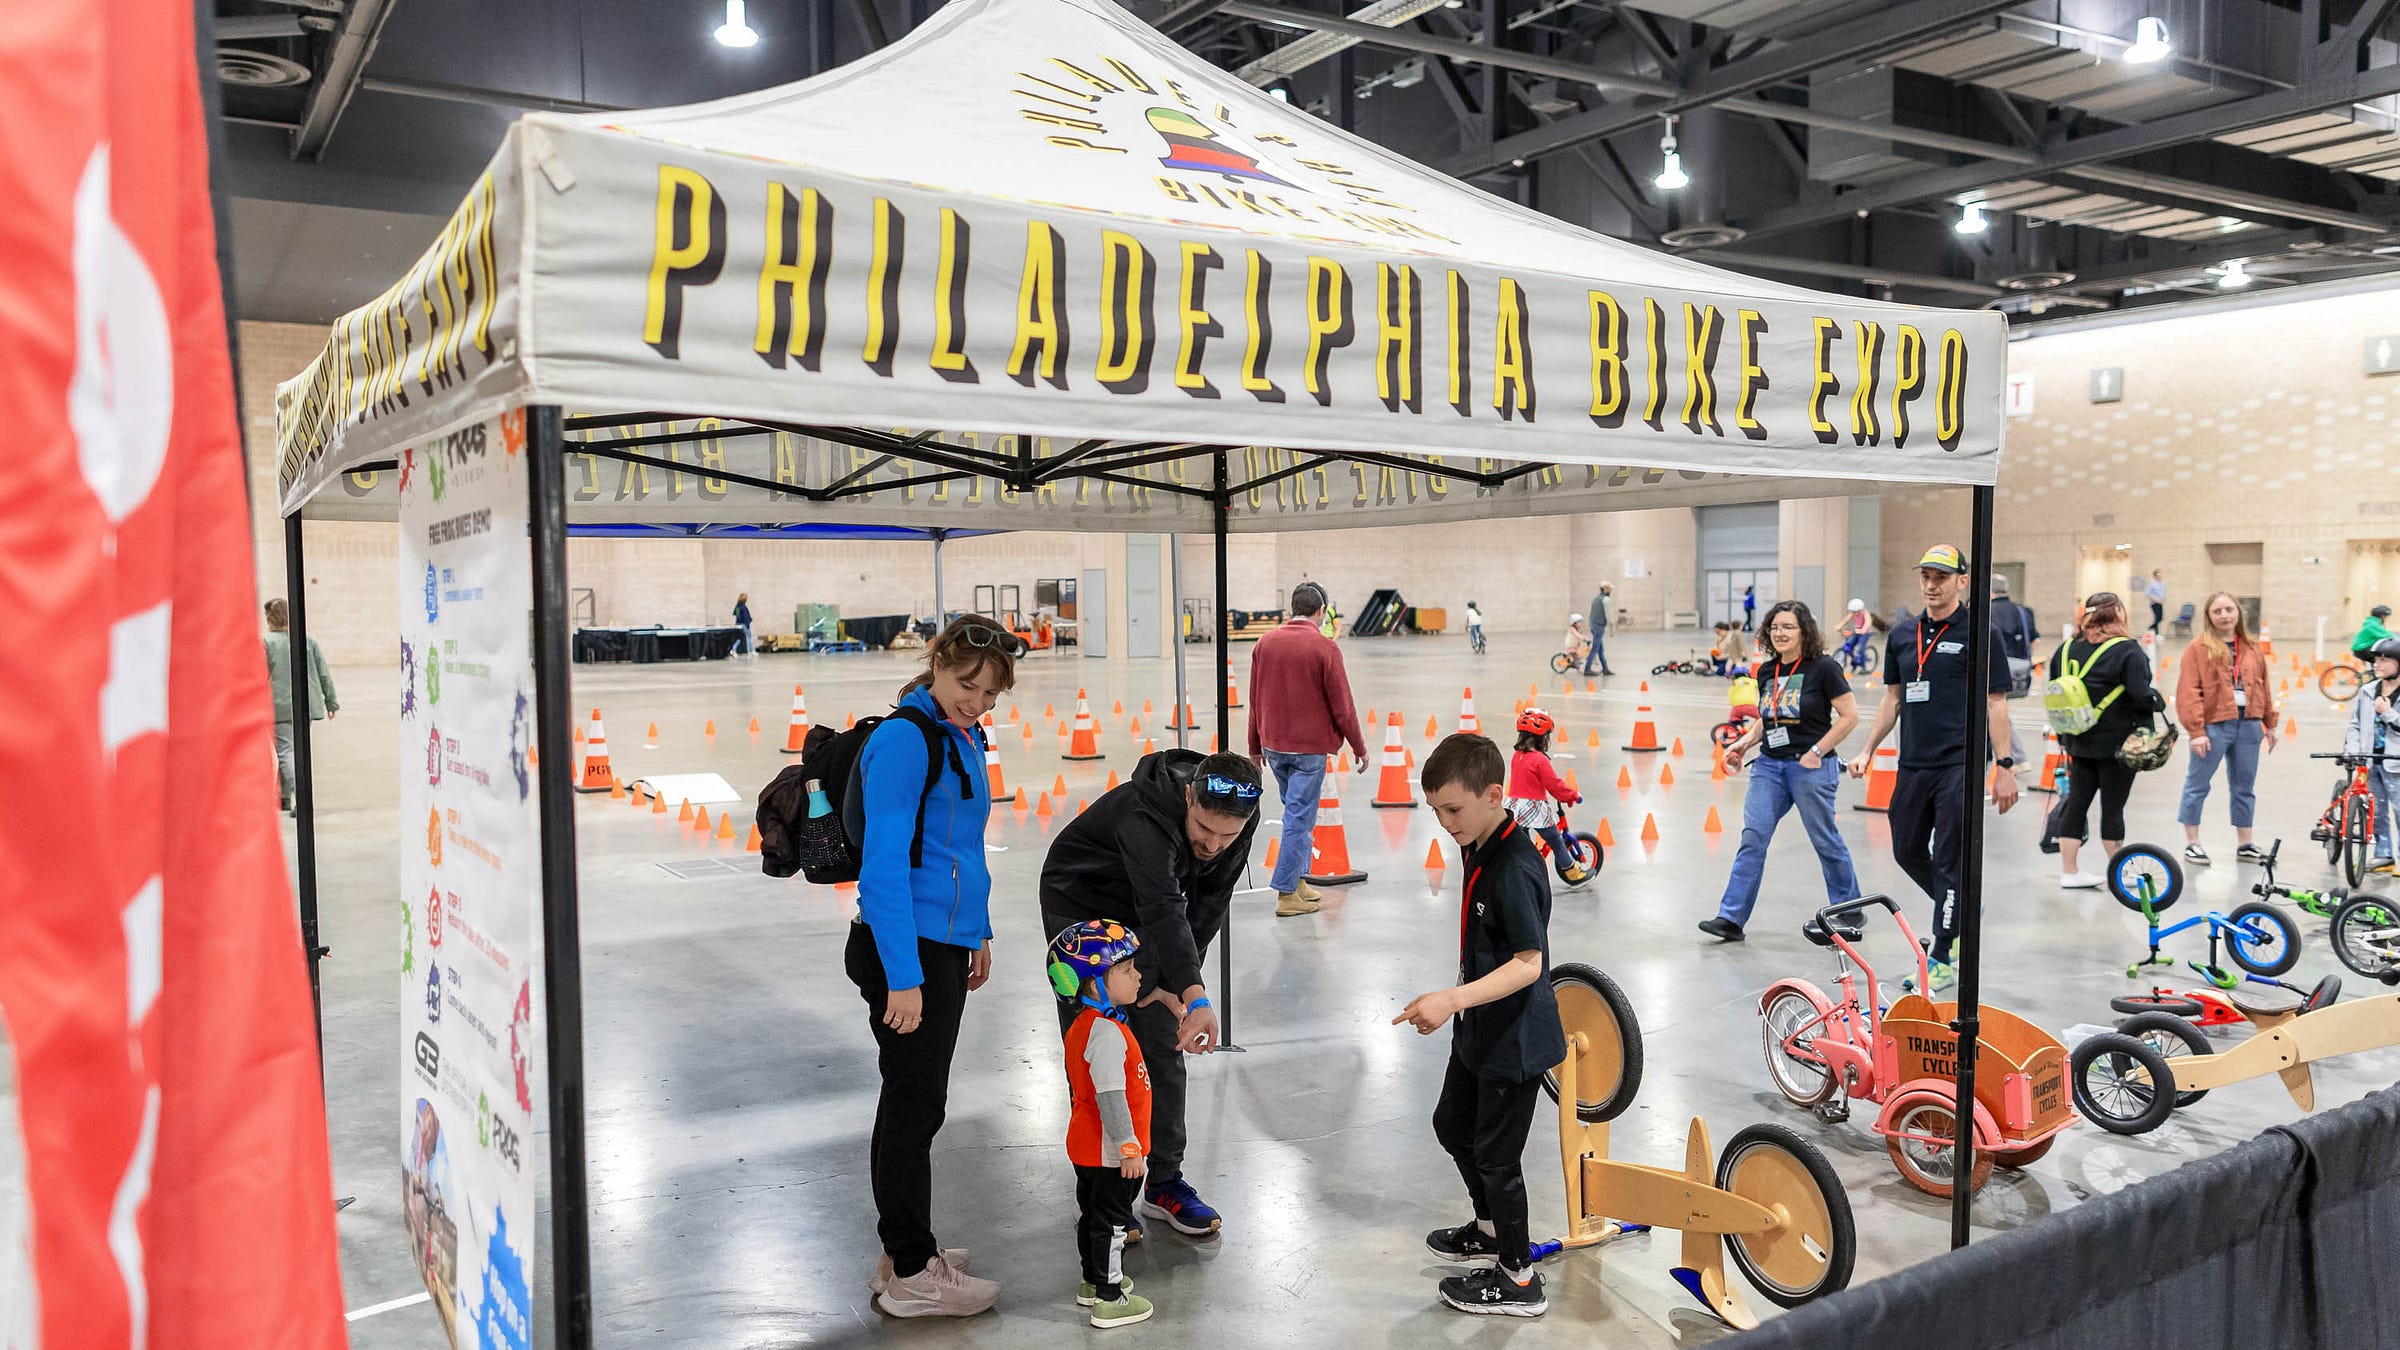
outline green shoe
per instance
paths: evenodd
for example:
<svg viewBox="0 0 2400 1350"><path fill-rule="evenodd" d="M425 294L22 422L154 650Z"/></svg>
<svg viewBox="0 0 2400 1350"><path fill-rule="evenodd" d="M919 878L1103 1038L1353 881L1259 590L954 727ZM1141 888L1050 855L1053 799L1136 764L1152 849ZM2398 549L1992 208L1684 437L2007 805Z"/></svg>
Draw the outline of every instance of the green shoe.
<svg viewBox="0 0 2400 1350"><path fill-rule="evenodd" d="M1910 993L1938 993L1950 989L1955 983L1955 971L1952 963L1932 962L1929 966L1930 990L1918 990L1915 977L1911 976L1902 981L1902 991Z"/></svg>
<svg viewBox="0 0 2400 1350"><path fill-rule="evenodd" d="M1109 1303L1095 1303L1091 1308L1089 1322L1094 1327L1102 1329L1134 1324L1149 1320L1153 1313L1153 1306L1148 1300L1127 1291L1118 1301Z"/></svg>
<svg viewBox="0 0 2400 1350"><path fill-rule="evenodd" d="M1097 1286L1090 1282L1083 1282L1079 1286L1076 1302L1080 1306L1089 1308L1098 1305L1101 1301L1098 1297ZM1120 1281L1121 1293L1130 1294L1134 1287L1134 1282L1129 1278L1125 1278Z"/></svg>

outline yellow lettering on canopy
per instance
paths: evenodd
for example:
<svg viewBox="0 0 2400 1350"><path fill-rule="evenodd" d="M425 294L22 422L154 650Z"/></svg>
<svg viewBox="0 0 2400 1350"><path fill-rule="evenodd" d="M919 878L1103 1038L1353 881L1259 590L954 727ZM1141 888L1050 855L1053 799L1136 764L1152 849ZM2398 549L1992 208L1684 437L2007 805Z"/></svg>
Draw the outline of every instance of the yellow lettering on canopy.
<svg viewBox="0 0 2400 1350"><path fill-rule="evenodd" d="M1206 309L1205 290L1208 273L1222 266L1222 259L1211 246L1184 240L1180 246L1182 264L1179 297L1180 338L1175 385L1195 397L1215 399L1220 391L1202 373L1206 342L1223 334L1223 327Z"/></svg>
<svg viewBox="0 0 2400 1350"><path fill-rule="evenodd" d="M980 375L964 351L967 324L966 283L971 260L971 232L969 224L952 208L941 209L937 260L935 334L930 364L944 379L957 383L977 383Z"/></svg>
<svg viewBox="0 0 2400 1350"><path fill-rule="evenodd" d="M866 363L880 376L890 377L900 329L898 296L905 255L906 227L904 215L887 199L878 197L874 200L870 263L867 290L867 334L862 355Z"/></svg>
<svg viewBox="0 0 2400 1350"><path fill-rule="evenodd" d="M1740 349L1740 387L1737 405L1736 426L1747 439L1766 439L1768 431L1753 415L1757 395L1770 387L1765 371L1757 364L1758 338L1769 330L1762 313L1744 308L1737 313Z"/></svg>
<svg viewBox="0 0 2400 1350"><path fill-rule="evenodd" d="M1387 410L1396 412L1405 406L1411 413L1421 411L1421 369L1418 341L1421 329L1418 280L1414 269L1404 264L1377 263L1378 300L1377 309L1378 346L1377 355L1377 393Z"/></svg>
<svg viewBox="0 0 2400 1350"><path fill-rule="evenodd" d="M1922 394L1925 382L1925 344L1921 332L1912 325L1897 325L1897 340L1895 352L1895 378L1891 403L1891 419L1894 447L1905 448L1910 432L1908 404Z"/></svg>
<svg viewBox="0 0 2400 1350"><path fill-rule="evenodd" d="M1242 370L1242 387L1261 402L1278 403L1285 401L1285 393L1265 374L1272 352L1272 326L1270 309L1272 265L1257 249L1246 250L1248 266L1245 296L1246 345Z"/></svg>
<svg viewBox="0 0 2400 1350"><path fill-rule="evenodd" d="M1063 390L1068 387L1063 365L1069 346L1069 328L1065 300L1066 270L1063 241L1053 226L1037 219L1028 223L1026 252L1017 305L1017 329L1008 367L1010 377L1029 389L1037 378Z"/></svg>
<svg viewBox="0 0 2400 1350"><path fill-rule="evenodd" d="M1135 237L1119 231L1107 230L1102 233L1102 293L1100 309L1101 335L1095 377L1113 393L1138 394L1146 390L1156 341L1153 321L1156 275L1154 259Z"/></svg>
<svg viewBox="0 0 2400 1350"><path fill-rule="evenodd" d="M1533 421L1536 413L1532 355L1530 308L1520 283L1504 276L1499 283L1495 344L1493 405L1504 420Z"/></svg>
<svg viewBox="0 0 2400 1350"><path fill-rule="evenodd" d="M1333 402L1327 370L1333 349L1348 345L1354 339L1355 329L1351 309L1351 284L1340 262L1312 255L1308 260L1307 314L1308 338L1304 368L1304 387L1321 407Z"/></svg>
<svg viewBox="0 0 2400 1350"><path fill-rule="evenodd" d="M1448 402L1460 416L1471 416L1471 294L1467 280L1459 271L1452 269L1447 272L1448 299L1447 310L1447 326Z"/></svg>
<svg viewBox="0 0 2400 1350"><path fill-rule="evenodd" d="M1588 291L1592 395L1589 415L1596 424L1610 429L1622 425L1630 398L1625 373L1626 318L1621 304L1606 291Z"/></svg>
<svg viewBox="0 0 2400 1350"><path fill-rule="evenodd" d="M1646 297L1643 302L1646 327L1646 383L1647 395L1643 421L1655 430L1663 429L1663 414L1666 398L1667 347L1665 314L1662 306L1654 299Z"/></svg>
<svg viewBox="0 0 2400 1350"><path fill-rule="evenodd" d="M796 193L781 182L768 185L764 257L758 283L758 317L753 349L768 365L781 370L790 359L813 373L820 368L826 320L825 287L830 263L833 209L813 187Z"/></svg>
<svg viewBox="0 0 2400 1350"><path fill-rule="evenodd" d="M1880 324L1857 320L1855 327L1857 345L1856 360L1857 380L1852 393L1851 410L1851 432L1855 445L1879 444L1882 437L1875 406L1879 384L1880 364L1884 343L1884 330Z"/></svg>
<svg viewBox="0 0 2400 1350"><path fill-rule="evenodd" d="M717 279L725 259L725 205L708 180L697 173L671 164L660 165L654 229L653 260L648 279L644 341L666 359L678 359L685 288L711 284Z"/></svg>
<svg viewBox="0 0 2400 1350"><path fill-rule="evenodd" d="M1721 340L1721 313L1713 306L1697 306L1685 301L1683 306L1686 388L1682 419L1687 428L1697 434L1704 424L1713 434L1723 435L1716 413L1717 400L1713 369Z"/></svg>
<svg viewBox="0 0 2400 1350"><path fill-rule="evenodd" d="M1841 329L1839 320L1818 316L1813 318L1814 381L1809 402L1810 423L1813 434L1820 443L1833 444L1840 434L1826 417L1826 399L1840 391L1840 384L1831 366L1832 344L1839 340Z"/></svg>
<svg viewBox="0 0 2400 1350"><path fill-rule="evenodd" d="M1940 379L1936 393L1936 439L1945 450L1956 450L1965 429L1965 396L1968 371L1968 350L1962 333L1955 329L1945 330L1942 338Z"/></svg>

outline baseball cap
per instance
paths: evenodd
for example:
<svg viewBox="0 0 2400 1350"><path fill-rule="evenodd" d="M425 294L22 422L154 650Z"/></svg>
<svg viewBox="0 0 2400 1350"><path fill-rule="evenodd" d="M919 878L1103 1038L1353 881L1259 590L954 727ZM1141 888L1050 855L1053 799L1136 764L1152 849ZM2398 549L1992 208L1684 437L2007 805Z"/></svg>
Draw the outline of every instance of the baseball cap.
<svg viewBox="0 0 2400 1350"><path fill-rule="evenodd" d="M1928 549L1918 563L1918 569L1935 569L1956 574L1965 573L1967 567L1963 554L1955 545L1939 544Z"/></svg>

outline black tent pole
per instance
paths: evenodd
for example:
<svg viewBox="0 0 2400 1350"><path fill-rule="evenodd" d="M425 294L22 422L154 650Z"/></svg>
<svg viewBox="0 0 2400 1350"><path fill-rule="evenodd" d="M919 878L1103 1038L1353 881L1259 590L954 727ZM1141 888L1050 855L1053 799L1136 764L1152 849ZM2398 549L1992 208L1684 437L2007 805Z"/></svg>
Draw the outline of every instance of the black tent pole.
<svg viewBox="0 0 2400 1350"><path fill-rule="evenodd" d="M577 876L572 765L565 504L562 420L556 405L529 407L533 645L540 804L543 952L550 1152L555 1345L563 1350L590 1350L593 1331L585 1143L585 1090Z"/></svg>
<svg viewBox="0 0 2400 1350"><path fill-rule="evenodd" d="M1961 866L1957 898L1957 1014L1951 1025L1957 1036L1957 1096L1954 1126L1956 1165L1953 1176L1951 1243L1954 1249L1968 1245L1972 1202L1974 1091L1979 1026L1984 840L1984 784L1993 732L1989 716L1989 676L1990 648L1995 487L1979 486L1973 489L1970 559L1969 631L1966 652L1968 671L1967 765L1962 789L1965 799L1961 821Z"/></svg>
<svg viewBox="0 0 2400 1350"><path fill-rule="evenodd" d="M295 512L284 521L289 654L289 690L292 708L292 795L296 829L296 881L300 925L309 978L322 1073L323 1055L320 963L330 950L320 945L320 934L314 820L309 647L305 587L304 526L302 516Z"/></svg>
<svg viewBox="0 0 2400 1350"><path fill-rule="evenodd" d="M1230 727L1230 643L1226 620L1230 499L1226 453L1219 451L1214 456L1214 492L1210 499L1214 533L1216 738L1218 750L1233 754ZM1232 912L1229 907L1220 936L1220 970L1217 1000L1220 1024L1220 1049L1237 1051L1241 1048L1233 1041L1231 955Z"/></svg>

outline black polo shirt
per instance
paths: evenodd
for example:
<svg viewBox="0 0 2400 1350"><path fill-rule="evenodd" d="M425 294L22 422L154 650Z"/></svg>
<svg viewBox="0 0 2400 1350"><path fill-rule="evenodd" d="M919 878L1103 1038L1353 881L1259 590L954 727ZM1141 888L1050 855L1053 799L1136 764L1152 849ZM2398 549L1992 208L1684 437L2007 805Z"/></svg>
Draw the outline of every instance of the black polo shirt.
<svg viewBox="0 0 2400 1350"><path fill-rule="evenodd" d="M1464 859L1466 882L1462 898L1460 984L1470 983L1508 964L1520 950L1541 950L1542 970L1536 982L1505 998L1460 1012L1455 1022L1453 1055L1477 1077L1521 1084L1557 1067L1565 1056L1565 1040L1551 983L1547 927L1552 907L1548 871L1527 830L1510 818L1482 847L1468 851Z"/></svg>
<svg viewBox="0 0 2400 1350"><path fill-rule="evenodd" d="M1886 697L1901 698L1899 723L1899 768L1930 769L1964 766L1971 692L1967 656L1969 609L1963 602L1944 620L1916 616L1896 624L1889 633L1883 669ZM1995 630L1987 638L1988 666L1985 693L2006 695L2011 689L2006 653L1999 635ZM1905 702L1907 686L1922 678L1929 683L1928 697L1922 702ZM2005 728L1993 728L1994 737L2004 734Z"/></svg>

